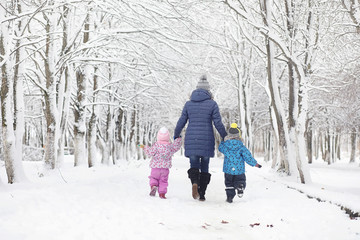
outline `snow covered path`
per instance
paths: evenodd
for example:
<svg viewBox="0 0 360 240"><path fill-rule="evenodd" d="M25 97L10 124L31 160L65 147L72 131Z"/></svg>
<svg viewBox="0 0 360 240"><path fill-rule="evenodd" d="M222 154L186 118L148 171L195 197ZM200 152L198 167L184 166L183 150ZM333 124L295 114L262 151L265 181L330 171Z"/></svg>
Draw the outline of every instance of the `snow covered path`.
<svg viewBox="0 0 360 240"><path fill-rule="evenodd" d="M232 204L226 204L221 159L211 159L210 167L212 178L206 196L208 201L200 202L192 199L190 191L191 187L186 172L188 168L188 160L183 157L175 156L170 174L167 200L149 196L148 176L150 171L147 161L140 161L129 164L125 163L110 167L98 166L92 169L80 168L73 168L70 162L65 164L61 171L55 171L41 178L37 177L41 164L40 162L26 163L24 167L31 182L12 185L0 184L0 240L65 240L119 239L123 240L158 239L200 240L225 239L258 239L291 240L302 239L351 240L360 239L360 220L351 220L338 206L325 202L320 202L274 181L265 180L271 175L267 165L260 169L247 167L247 188L242 199L236 198ZM3 165L0 170L1 181L5 182ZM261 225L249 226L257 223Z"/></svg>

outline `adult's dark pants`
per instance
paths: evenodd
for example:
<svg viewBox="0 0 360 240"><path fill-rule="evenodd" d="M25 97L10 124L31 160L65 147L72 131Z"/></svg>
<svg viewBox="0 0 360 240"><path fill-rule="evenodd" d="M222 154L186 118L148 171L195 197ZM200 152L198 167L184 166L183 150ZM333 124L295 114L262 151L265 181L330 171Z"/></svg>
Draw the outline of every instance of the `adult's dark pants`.
<svg viewBox="0 0 360 240"><path fill-rule="evenodd" d="M209 171L209 163L210 157L207 157L194 155L189 157L190 161L190 168L193 168L198 169L203 173L208 173Z"/></svg>

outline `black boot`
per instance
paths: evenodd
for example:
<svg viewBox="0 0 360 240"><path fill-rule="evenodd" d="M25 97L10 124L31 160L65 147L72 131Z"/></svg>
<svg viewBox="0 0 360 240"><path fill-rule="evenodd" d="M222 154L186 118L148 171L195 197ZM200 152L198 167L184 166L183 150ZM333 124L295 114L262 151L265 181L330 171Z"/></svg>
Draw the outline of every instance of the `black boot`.
<svg viewBox="0 0 360 240"><path fill-rule="evenodd" d="M233 202L233 197L229 196L227 196L226 202L231 203Z"/></svg>
<svg viewBox="0 0 360 240"><path fill-rule="evenodd" d="M235 194L235 189L232 187L228 187L224 190L226 191L226 195L227 197L226 202L231 203L233 202L233 199L236 193Z"/></svg>
<svg viewBox="0 0 360 240"><path fill-rule="evenodd" d="M198 189L200 197L199 200L201 201L205 201L205 195L207 187L207 185L208 185L210 181L211 175L210 173L202 173L204 172L200 173L200 177L199 190Z"/></svg>
<svg viewBox="0 0 360 240"><path fill-rule="evenodd" d="M240 199L243 195L244 193L244 188L243 184L239 184L241 185L236 189L237 191L237 195Z"/></svg>
<svg viewBox="0 0 360 240"><path fill-rule="evenodd" d="M200 176L199 169L195 168L190 168L188 171L188 177L190 178L192 185L192 195L194 199L198 199L199 197L198 188L200 180Z"/></svg>

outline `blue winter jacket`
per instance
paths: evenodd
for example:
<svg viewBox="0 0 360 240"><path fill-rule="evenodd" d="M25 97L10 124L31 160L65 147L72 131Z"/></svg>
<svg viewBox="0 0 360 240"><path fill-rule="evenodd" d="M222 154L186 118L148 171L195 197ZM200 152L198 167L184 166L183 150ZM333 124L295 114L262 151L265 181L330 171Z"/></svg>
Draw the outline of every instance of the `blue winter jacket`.
<svg viewBox="0 0 360 240"><path fill-rule="evenodd" d="M223 139L227 134L224 125L222 124L221 117L217 103L211 99L211 95L207 90L201 89L195 89L192 93L190 101L187 101L183 109L181 116L178 121L174 133L174 137L176 138L180 136L182 130L188 121L189 122L186 131L184 143L185 149L185 156L189 157L194 155L208 157L214 157L215 141L213 129L213 122L215 127Z"/></svg>
<svg viewBox="0 0 360 240"><path fill-rule="evenodd" d="M223 153L225 157L224 156L223 172L228 174L235 175L240 175L244 173L245 173L245 166L244 162L252 166L256 166L257 162L252 156L249 150L243 145L242 141L235 139L230 139L232 140L222 141L219 146L219 151Z"/></svg>

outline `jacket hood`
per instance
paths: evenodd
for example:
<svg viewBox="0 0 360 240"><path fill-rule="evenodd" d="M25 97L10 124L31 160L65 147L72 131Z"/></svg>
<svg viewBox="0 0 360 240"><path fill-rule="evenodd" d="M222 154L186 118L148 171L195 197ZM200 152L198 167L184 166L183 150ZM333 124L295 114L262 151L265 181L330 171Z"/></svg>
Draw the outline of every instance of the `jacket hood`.
<svg viewBox="0 0 360 240"><path fill-rule="evenodd" d="M233 151L237 151L241 150L244 146L242 142L242 141L234 139L230 139L232 140L227 140L225 143L229 150Z"/></svg>
<svg viewBox="0 0 360 240"><path fill-rule="evenodd" d="M204 89L197 89L192 92L190 100L193 101L198 102L211 99L211 95L210 92Z"/></svg>

